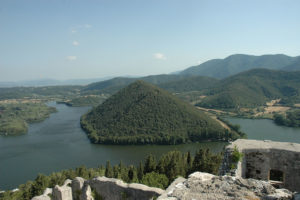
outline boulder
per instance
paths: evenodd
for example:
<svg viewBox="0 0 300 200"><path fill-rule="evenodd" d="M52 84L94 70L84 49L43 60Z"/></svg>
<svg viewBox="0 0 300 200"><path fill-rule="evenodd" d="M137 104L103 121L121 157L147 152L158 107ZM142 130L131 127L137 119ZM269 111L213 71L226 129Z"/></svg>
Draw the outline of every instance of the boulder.
<svg viewBox="0 0 300 200"><path fill-rule="evenodd" d="M45 195L41 195L39 196L34 197L30 200L51 200L51 198L49 196Z"/></svg>
<svg viewBox="0 0 300 200"><path fill-rule="evenodd" d="M146 200L155 198L162 194L164 190L157 188L149 187L145 185L134 183L128 184L123 182L123 181L117 179L102 177L98 177L89 181L89 184L98 196L104 198L102 199L119 200L125 199L130 200L136 200L134 199Z"/></svg>
<svg viewBox="0 0 300 200"><path fill-rule="evenodd" d="M176 183L171 185L157 200L190 200L194 199L209 200L222 200L224 199L229 200L233 200L237 199L242 200L256 199L275 200L289 200L293 199L293 195L290 191L283 189L276 189L268 182L259 180L238 178L230 176L215 176L211 174L197 172L190 175L188 179L182 179L181 183L177 178Z"/></svg>
<svg viewBox="0 0 300 200"><path fill-rule="evenodd" d="M92 195L91 187L89 186L87 182L85 182L83 188L82 187L82 192L80 198L80 200L94 200L94 197Z"/></svg>
<svg viewBox="0 0 300 200"><path fill-rule="evenodd" d="M50 196L48 195L52 195L52 189L50 188L46 188L44 191L43 195L37 196L31 199L34 200L51 200Z"/></svg>
<svg viewBox="0 0 300 200"><path fill-rule="evenodd" d="M80 200L80 196L82 192L83 184L84 186L85 179L81 178L82 177L77 177L72 181L71 185L72 191L72 195L74 199L75 200Z"/></svg>
<svg viewBox="0 0 300 200"><path fill-rule="evenodd" d="M61 186L56 185L53 190L53 200L73 200L72 193L72 189L69 185L73 182L69 179L65 181L64 185L60 187Z"/></svg>

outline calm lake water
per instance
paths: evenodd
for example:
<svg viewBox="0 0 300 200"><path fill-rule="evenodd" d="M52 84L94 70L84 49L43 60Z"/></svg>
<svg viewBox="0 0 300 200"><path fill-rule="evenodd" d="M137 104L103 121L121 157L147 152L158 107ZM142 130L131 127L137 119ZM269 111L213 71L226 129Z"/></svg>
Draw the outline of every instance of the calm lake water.
<svg viewBox="0 0 300 200"><path fill-rule="evenodd" d="M50 174L52 172L64 169L75 168L82 165L89 167L96 167L100 165L105 165L106 160L110 160L112 164L117 164L121 159L124 163L131 164L138 164L139 161L144 159L147 154L152 153L158 157L162 154L171 150L189 151L194 152L202 147L208 147L215 151L221 151L225 144L216 142L210 143L200 143L170 146L155 145L137 146L132 145L128 146L100 145L91 144L85 134L80 127L79 119L81 115L87 112L91 108L85 107L68 107L63 104L50 103L49 106L55 106L58 112L51 115L51 117L40 123L31 124L26 135L10 137L0 137L0 191L15 188L20 184L24 183L29 180L34 180L38 173Z"/></svg>
<svg viewBox="0 0 300 200"><path fill-rule="evenodd" d="M289 142L300 143L300 128L295 128L280 126L276 125L272 120L264 119L251 119L231 118L225 118L233 124L238 124L241 126L241 130L247 134L248 138L248 139L267 140L280 141L285 142Z"/></svg>

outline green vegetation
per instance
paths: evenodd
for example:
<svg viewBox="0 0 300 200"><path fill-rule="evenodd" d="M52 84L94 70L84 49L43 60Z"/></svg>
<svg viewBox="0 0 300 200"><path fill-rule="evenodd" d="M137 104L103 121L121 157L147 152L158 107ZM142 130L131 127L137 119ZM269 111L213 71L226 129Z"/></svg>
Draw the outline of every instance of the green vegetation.
<svg viewBox="0 0 300 200"><path fill-rule="evenodd" d="M33 103L27 102L29 103L1 103L0 106L0 135L17 135L26 133L28 128L28 124L26 123L30 123L42 121L48 117L52 113L56 111L56 109L55 108L46 106L44 103Z"/></svg>
<svg viewBox="0 0 300 200"><path fill-rule="evenodd" d="M121 162L119 164L112 167L108 160L106 167L101 166L97 168L87 168L83 166L75 169L76 170L71 169L53 173L48 176L41 174L38 175L34 181L28 181L27 183L23 184L18 187L19 191L14 192L8 191L0 194L0 199L4 200L8 199L13 200L17 200L21 199L25 200L29 200L33 197L42 194L46 187L52 188L56 185L62 185L66 179L73 179L78 176L89 179L99 176L103 176L104 174L108 177L121 179L126 182L131 183L133 182L145 184L154 187L166 188L173 180L179 176L187 177L191 173L197 171L212 173L217 175L222 159L222 154L214 154L209 151L209 149L201 149L195 153L193 157L190 152L184 153L177 151L172 151L162 155L158 161L151 155L147 156L145 160L145 166L141 161L138 167L132 165L126 166ZM102 199L101 195L93 191L94 199Z"/></svg>
<svg viewBox="0 0 300 200"><path fill-rule="evenodd" d="M232 163L231 165L231 169L236 169L237 167L237 163L242 160L243 156L243 153L239 152L238 148L235 146L234 145L234 149L231 155L231 159Z"/></svg>
<svg viewBox="0 0 300 200"><path fill-rule="evenodd" d="M199 91L204 89L213 87L213 86L219 82L218 80L213 78L200 76L193 76L195 77L191 77L181 78L181 79L168 82L157 85L160 87L171 92L182 92L195 91Z"/></svg>
<svg viewBox="0 0 300 200"><path fill-rule="evenodd" d="M242 107L252 107L252 108L260 106L273 99L286 98L299 98L300 92L300 72L290 72L278 71L263 69L255 69L245 72L241 73L223 80L218 83L215 87L208 89L204 92L208 97L204 98L201 102L196 105L209 108L232 109L238 109Z"/></svg>
<svg viewBox="0 0 300 200"><path fill-rule="evenodd" d="M105 102L88 113L81 118L81 124L83 129L87 132L88 136L93 143L115 144L176 144L206 140L226 140L239 138L241 136L233 132L226 130L217 122L205 114L194 107L180 100L176 97L157 87L138 80L109 98Z"/></svg>
<svg viewBox="0 0 300 200"><path fill-rule="evenodd" d="M300 127L300 109L292 111L286 113L286 115L279 114L275 114L274 117L274 122L279 125L293 127Z"/></svg>
<svg viewBox="0 0 300 200"><path fill-rule="evenodd" d="M210 60L197 66L190 67L182 71L180 74L185 75L198 75L211 77L218 78L225 78L250 69L258 68L275 69L275 70L284 69L284 67L292 64L297 61L298 57L291 57L284 55L280 54L276 55L270 55L254 56L250 55L236 54L237 55L232 55L224 59L216 59Z"/></svg>
<svg viewBox="0 0 300 200"><path fill-rule="evenodd" d="M60 101L57 103L64 103L69 106L77 107L86 106L96 106L104 102L108 97L107 95L88 95L86 96L81 96L74 98L70 100L64 101Z"/></svg>

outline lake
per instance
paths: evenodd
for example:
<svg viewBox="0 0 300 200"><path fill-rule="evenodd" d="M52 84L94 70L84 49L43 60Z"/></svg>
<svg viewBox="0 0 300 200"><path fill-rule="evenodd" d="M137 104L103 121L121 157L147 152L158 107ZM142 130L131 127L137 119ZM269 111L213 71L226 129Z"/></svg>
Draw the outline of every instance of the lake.
<svg viewBox="0 0 300 200"><path fill-rule="evenodd" d="M88 139L85 133L80 126L80 116L88 111L90 107L69 107L63 104L57 104L53 102L48 105L56 107L58 112L51 114L51 117L40 123L31 124L27 134L20 136L0 137L0 190L14 189L20 184L24 183L29 180L34 180L38 173L50 174L52 172L64 169L75 168L82 165L89 167L97 167L102 164L105 165L106 161L110 160L112 164L117 164L121 160L127 164L136 164L150 153L157 156L157 157L164 153L172 150L189 151L194 152L200 148L204 147L208 147L217 152L222 150L225 144L220 142L187 144L183 145L150 145L140 146L132 145L124 146L91 144Z"/></svg>
<svg viewBox="0 0 300 200"><path fill-rule="evenodd" d="M110 160L112 164L117 164L121 160L127 164L136 164L150 153L158 157L162 154L171 150L189 151L194 152L200 148L210 148L215 152L221 151L226 143L218 142L208 142L180 145L147 145L143 146L131 145L123 146L91 144L88 139L85 133L81 128L79 122L80 116L88 111L90 107L69 107L63 104L57 104L53 102L48 105L56 107L58 112L51 114L51 117L40 123L31 124L27 134L20 136L4 137L0 137L0 190L14 189L20 184L24 183L29 180L34 180L38 173L50 174L52 172L71 168L75 168L82 165L89 167L97 167L100 165L105 165L106 161ZM243 132L247 133L249 139L253 139L283 141L300 143L300 128L279 127L270 120L262 119L251 119L227 118L231 123L240 125Z"/></svg>
<svg viewBox="0 0 300 200"><path fill-rule="evenodd" d="M272 120L266 119L252 119L232 118L226 118L230 123L234 124L238 124L241 126L241 130L247 134L248 138L248 139L267 140L279 141L288 142L300 143L300 128L296 128L280 126L276 125Z"/></svg>

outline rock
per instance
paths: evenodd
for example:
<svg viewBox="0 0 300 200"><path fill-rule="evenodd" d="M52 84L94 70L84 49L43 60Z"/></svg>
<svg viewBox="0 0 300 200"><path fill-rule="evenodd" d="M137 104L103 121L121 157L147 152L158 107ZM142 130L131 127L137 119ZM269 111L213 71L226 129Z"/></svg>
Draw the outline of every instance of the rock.
<svg viewBox="0 0 300 200"><path fill-rule="evenodd" d="M72 180L68 179L66 179L63 185L66 186L68 186L72 184Z"/></svg>
<svg viewBox="0 0 300 200"><path fill-rule="evenodd" d="M168 196L168 194L172 194L175 188L180 188L183 184L184 181L186 181L186 179L182 177L179 177L173 181L162 195L160 196L159 197L157 200L161 200L167 198Z"/></svg>
<svg viewBox="0 0 300 200"><path fill-rule="evenodd" d="M138 199L142 200L153 199L154 197L158 197L160 195L164 192L164 190L157 188L149 187L145 185L133 183L129 184L125 183L122 181L117 179L102 177L98 177L89 181L89 184L94 191L100 196L104 199L115 200L120 200L124 199L131 200Z"/></svg>
<svg viewBox="0 0 300 200"><path fill-rule="evenodd" d="M292 199L293 195L291 192L285 189L276 189L274 194L269 195L264 199L269 200L287 200Z"/></svg>
<svg viewBox="0 0 300 200"><path fill-rule="evenodd" d="M72 192L72 193L74 200L80 200L80 195L85 181L84 179L80 177L76 177L72 182L71 184Z"/></svg>
<svg viewBox="0 0 300 200"><path fill-rule="evenodd" d="M285 200L292 199L292 193L287 190L282 190L276 189L268 182L259 180L238 178L229 176L215 176L211 174L197 172L190 175L188 179L182 179L182 183L176 179L176 184L172 183L170 187L157 199L160 200L190 200L194 199L209 200L224 200L222 199L231 200L237 199L242 200L256 199L275 200Z"/></svg>
<svg viewBox="0 0 300 200"><path fill-rule="evenodd" d="M59 187L61 186L56 185L53 190L53 200L73 200L72 193L72 188L67 185L71 184L71 180L66 180L63 186Z"/></svg>
<svg viewBox="0 0 300 200"><path fill-rule="evenodd" d="M46 188L44 191L43 195L37 196L31 199L34 200L51 200L50 196L48 195L52 195L52 189L50 188Z"/></svg>
<svg viewBox="0 0 300 200"><path fill-rule="evenodd" d="M82 193L80 197L80 200L94 200L93 196L92 195L91 187L89 186L87 182L85 182L83 187L82 189Z"/></svg>
<svg viewBox="0 0 300 200"><path fill-rule="evenodd" d="M196 179L200 181L210 181L214 176L214 175L207 173L199 172L195 172L189 175L190 180L191 179Z"/></svg>
<svg viewBox="0 0 300 200"><path fill-rule="evenodd" d="M45 195L39 195L41 196L37 196L31 199L32 200L51 200L51 198L49 196Z"/></svg>
<svg viewBox="0 0 300 200"><path fill-rule="evenodd" d="M53 188L46 188L44 191L43 195L51 195L53 190L51 189Z"/></svg>

